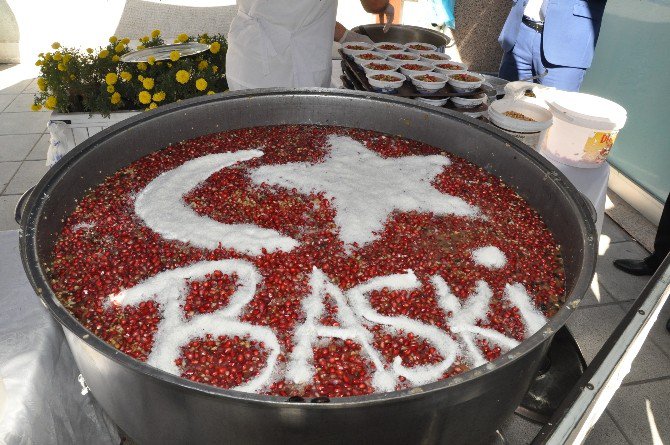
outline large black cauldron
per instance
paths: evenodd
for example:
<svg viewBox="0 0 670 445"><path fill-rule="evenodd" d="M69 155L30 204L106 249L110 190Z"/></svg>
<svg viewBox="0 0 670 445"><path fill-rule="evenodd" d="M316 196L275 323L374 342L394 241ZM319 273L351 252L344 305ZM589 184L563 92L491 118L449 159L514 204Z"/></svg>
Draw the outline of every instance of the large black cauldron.
<svg viewBox="0 0 670 445"><path fill-rule="evenodd" d="M377 95L329 90L261 90L235 94L207 96L166 106L129 119L95 135L76 148L47 173L34 190L26 204L21 221L21 250L24 267L34 288L56 319L61 323L77 363L93 395L117 424L140 444L250 443L351 444L426 444L435 443L474 444L487 442L492 434L515 409L529 385L554 333L564 324L588 288L594 271L596 251L595 227L587 204L566 178L535 152L490 126L449 111ZM103 178L143 156L178 141L225 130L279 124L320 124L362 128L398 135L443 148L487 169L514 187L541 214L561 245L566 270L568 302L542 330L492 363L447 380L404 391L345 399L294 401L215 388L176 377L132 359L89 333L58 302L49 286L45 266L51 262L52 249L65 219L88 188L99 184Z"/></svg>

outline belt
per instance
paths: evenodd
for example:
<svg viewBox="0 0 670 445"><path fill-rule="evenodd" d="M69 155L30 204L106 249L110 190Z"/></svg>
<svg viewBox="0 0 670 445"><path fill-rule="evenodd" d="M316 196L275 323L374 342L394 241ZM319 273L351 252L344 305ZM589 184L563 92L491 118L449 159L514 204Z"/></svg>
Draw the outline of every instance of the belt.
<svg viewBox="0 0 670 445"><path fill-rule="evenodd" d="M526 16L523 16L522 21L523 24L540 33L542 33L544 25L544 23L542 22L537 22L532 20Z"/></svg>

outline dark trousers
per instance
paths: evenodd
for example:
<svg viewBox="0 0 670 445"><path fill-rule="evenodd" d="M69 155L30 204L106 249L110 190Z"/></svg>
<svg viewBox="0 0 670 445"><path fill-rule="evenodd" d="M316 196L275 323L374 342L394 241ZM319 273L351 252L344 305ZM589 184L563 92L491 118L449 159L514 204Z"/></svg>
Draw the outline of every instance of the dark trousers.
<svg viewBox="0 0 670 445"><path fill-rule="evenodd" d="M670 252L670 194L665 203L655 239L654 247L654 251L651 256L647 260L648 264L652 266L658 266Z"/></svg>

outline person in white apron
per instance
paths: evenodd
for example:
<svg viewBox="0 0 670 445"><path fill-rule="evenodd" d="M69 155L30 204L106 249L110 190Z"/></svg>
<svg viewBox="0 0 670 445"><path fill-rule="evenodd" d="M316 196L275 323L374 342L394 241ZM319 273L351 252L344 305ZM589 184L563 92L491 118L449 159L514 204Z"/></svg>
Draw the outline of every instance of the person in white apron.
<svg viewBox="0 0 670 445"><path fill-rule="evenodd" d="M336 21L337 0L238 0L238 13L232 22L228 38L228 49L226 59L226 76L230 90L278 87L329 87L331 77L331 51ZM360 0L363 7L370 13L383 14L390 24L393 17L393 9L388 0Z"/></svg>

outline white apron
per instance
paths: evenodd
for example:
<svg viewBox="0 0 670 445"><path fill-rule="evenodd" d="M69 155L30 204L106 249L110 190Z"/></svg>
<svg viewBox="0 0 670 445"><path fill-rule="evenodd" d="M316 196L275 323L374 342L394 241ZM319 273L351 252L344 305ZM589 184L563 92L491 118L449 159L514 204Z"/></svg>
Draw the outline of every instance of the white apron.
<svg viewBox="0 0 670 445"><path fill-rule="evenodd" d="M232 22L228 38L228 49L226 59L226 74L230 90L257 88L282 87L329 87L332 67L331 54L337 7L337 0L238 0L238 13Z"/></svg>

